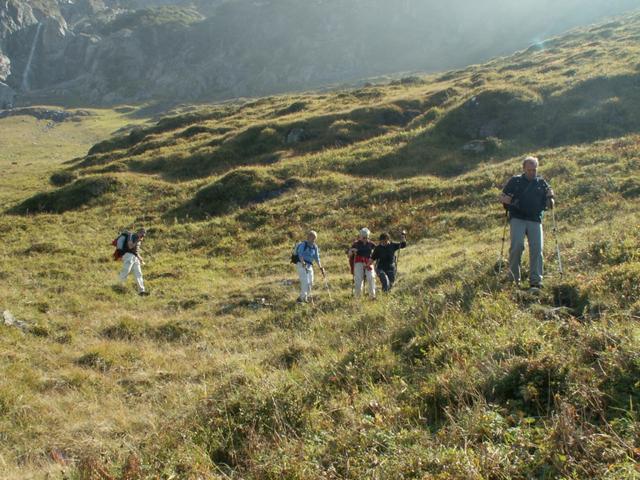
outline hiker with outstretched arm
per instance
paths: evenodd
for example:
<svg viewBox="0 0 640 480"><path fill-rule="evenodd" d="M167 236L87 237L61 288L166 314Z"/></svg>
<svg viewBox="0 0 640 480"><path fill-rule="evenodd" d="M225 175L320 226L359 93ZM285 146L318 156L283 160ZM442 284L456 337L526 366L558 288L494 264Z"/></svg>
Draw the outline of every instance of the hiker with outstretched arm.
<svg viewBox="0 0 640 480"><path fill-rule="evenodd" d="M372 254L372 259L376 264L376 272L381 283L384 292L389 292L395 281L397 269L396 260L396 252L401 249L406 248L406 232L403 231L401 235L401 242L391 242L389 233L382 233L379 238L380 242L375 248Z"/></svg>
<svg viewBox="0 0 640 480"><path fill-rule="evenodd" d="M355 287L355 298L361 297L364 283L366 280L368 287L368 292L371 299L376 299L376 292L375 277L373 271L373 264L372 255L375 248L375 244L369 240L370 232L368 228L362 228L359 232L358 238L352 245L348 252L349 260L354 277Z"/></svg>
<svg viewBox="0 0 640 480"><path fill-rule="evenodd" d="M128 234L123 247L123 253L122 258L123 262L123 266L119 276L120 283L124 285L129 274L133 271L138 288L139 295L147 297L148 293L145 289L141 266L145 264L140 254L140 246L146 235L146 229L140 228L134 233Z"/></svg>
<svg viewBox="0 0 640 480"><path fill-rule="evenodd" d="M542 224L543 212L548 209L553 209L555 205L553 190L543 178L537 175L539 160L535 157L530 156L525 158L522 165L524 173L512 177L504 187L499 200L508 211L511 239L509 258L510 279L518 285L521 279L520 263L524 247L524 240L526 235L529 245L530 271L530 288L543 288L543 229Z"/></svg>
<svg viewBox="0 0 640 480"><path fill-rule="evenodd" d="M323 276L325 275L325 270L321 263L320 256L320 250L316 242L318 236L316 232L312 230L308 232L306 240L297 244L294 250L294 256L297 256L295 265L300 279L300 295L297 301L303 303L307 302L312 298L311 295L314 279L313 263L316 262Z"/></svg>

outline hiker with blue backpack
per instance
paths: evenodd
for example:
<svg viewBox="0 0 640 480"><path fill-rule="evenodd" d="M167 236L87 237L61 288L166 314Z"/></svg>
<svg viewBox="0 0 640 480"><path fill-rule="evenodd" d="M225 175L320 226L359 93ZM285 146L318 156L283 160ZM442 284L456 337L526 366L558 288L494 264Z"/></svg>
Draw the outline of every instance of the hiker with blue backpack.
<svg viewBox="0 0 640 480"><path fill-rule="evenodd" d="M320 250L316 242L318 236L316 232L312 230L308 232L306 240L298 243L295 247L292 256L292 263L294 263L300 279L300 295L297 301L303 303L313 301L311 296L314 279L313 263L316 262L324 278L325 270L321 263L320 256Z"/></svg>
<svg viewBox="0 0 640 480"><path fill-rule="evenodd" d="M116 248L114 255L114 259L122 259L123 263L122 269L119 275L120 284L123 286L132 270L138 287L138 292L140 296L147 296L148 292L145 288L141 266L145 264L140 254L140 246L146 235L146 230L140 227L135 233L123 232L113 241Z"/></svg>
<svg viewBox="0 0 640 480"><path fill-rule="evenodd" d="M504 187L499 200L507 211L507 218L510 226L511 240L509 259L510 278L515 284L519 284L521 279L521 270L520 266L526 235L529 245L530 271L530 289L540 289L543 285L543 236L542 219L545 210L553 209L555 205L554 192L547 182L537 174L539 162L536 157L528 156L522 161L523 173L512 177Z"/></svg>

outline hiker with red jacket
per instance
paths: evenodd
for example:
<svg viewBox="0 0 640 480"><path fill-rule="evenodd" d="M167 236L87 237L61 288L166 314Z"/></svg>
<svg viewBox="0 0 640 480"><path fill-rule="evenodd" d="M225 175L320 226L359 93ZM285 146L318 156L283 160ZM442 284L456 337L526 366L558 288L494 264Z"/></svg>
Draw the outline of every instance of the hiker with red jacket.
<svg viewBox="0 0 640 480"><path fill-rule="evenodd" d="M348 251L349 261L352 268L352 272L354 276L355 286L355 297L358 298L362 295L363 283L367 281L369 295L371 299L375 299L376 295L375 276L374 277L372 255L375 248L375 244L369 240L370 232L368 228L362 228L359 232L358 239L352 245Z"/></svg>
<svg viewBox="0 0 640 480"><path fill-rule="evenodd" d="M381 282L383 291L388 292L392 287L395 281L397 268L396 263L396 252L401 249L405 248L407 244L406 239L406 233L403 231L401 235L403 240L399 243L390 241L390 236L387 232L380 235L380 243L375 248L372 255L372 260L376 262L376 272Z"/></svg>
<svg viewBox="0 0 640 480"><path fill-rule="evenodd" d="M123 286L132 270L138 287L139 295L147 297L148 293L145 289L141 267L145 263L140 255L140 246L146 235L146 230L140 227L135 233L129 234L122 234L127 236L123 244L122 254L123 266L119 276L120 282Z"/></svg>

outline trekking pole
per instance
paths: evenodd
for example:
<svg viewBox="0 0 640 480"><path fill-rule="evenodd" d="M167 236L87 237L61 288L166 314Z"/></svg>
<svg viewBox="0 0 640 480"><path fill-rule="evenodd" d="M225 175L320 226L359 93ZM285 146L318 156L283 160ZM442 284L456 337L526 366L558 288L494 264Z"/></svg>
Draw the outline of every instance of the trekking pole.
<svg viewBox="0 0 640 480"><path fill-rule="evenodd" d="M331 290L329 286L328 280L325 273L324 275L323 273L323 277L325 288L327 291L329 298L329 299L332 303L332 299Z"/></svg>
<svg viewBox="0 0 640 480"><path fill-rule="evenodd" d="M505 221L504 225L503 230L502 242L500 255L498 263L498 274L497 272L498 277L500 277L502 269L502 265L504 257L504 248L506 240L506 233L509 220L508 210L505 210Z"/></svg>
<svg viewBox="0 0 640 480"><path fill-rule="evenodd" d="M305 272L307 280L307 284L309 285L309 298L311 305L315 305L313 295L313 285L311 279L312 266L311 268L306 268L306 272Z"/></svg>
<svg viewBox="0 0 640 480"><path fill-rule="evenodd" d="M399 280L398 279L399 273L399 267L400 249L398 249L395 254L395 281ZM406 230L403 229L401 232L401 236L406 239Z"/></svg>
<svg viewBox="0 0 640 480"><path fill-rule="evenodd" d="M555 241L557 258L558 262L558 270L560 274L561 280L563 277L563 270L560 251L558 238L557 231L557 226L555 218L555 208L551 208L552 216L553 230Z"/></svg>

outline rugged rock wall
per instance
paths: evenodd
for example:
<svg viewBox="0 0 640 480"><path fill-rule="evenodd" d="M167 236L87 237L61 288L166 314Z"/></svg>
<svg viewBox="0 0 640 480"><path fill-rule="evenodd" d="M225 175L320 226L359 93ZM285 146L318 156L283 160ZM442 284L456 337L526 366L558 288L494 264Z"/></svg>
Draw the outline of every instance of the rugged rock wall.
<svg viewBox="0 0 640 480"><path fill-rule="evenodd" d="M446 3L426 0L225 0L0 0L0 80L19 93L24 102L56 98L102 104L164 98L180 100L215 99L276 93L400 71L442 69L465 65L527 45L537 37L546 37L572 25L597 19L604 13L618 13L635 4L633 0L567 0L558 6L551 0L525 0L521 2L452 0ZM528 22L515 21L525 16Z"/></svg>

